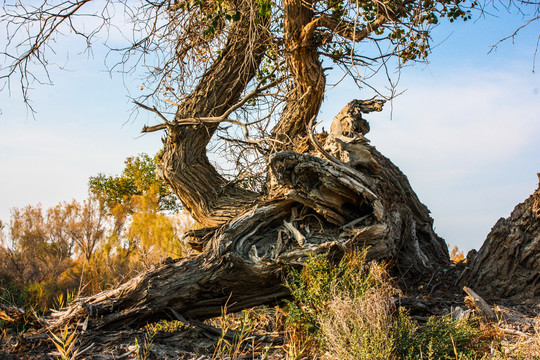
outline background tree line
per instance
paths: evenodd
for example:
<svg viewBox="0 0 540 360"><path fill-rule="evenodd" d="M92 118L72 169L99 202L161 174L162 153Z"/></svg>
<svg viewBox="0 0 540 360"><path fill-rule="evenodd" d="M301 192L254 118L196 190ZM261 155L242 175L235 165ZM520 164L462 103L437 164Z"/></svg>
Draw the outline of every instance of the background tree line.
<svg viewBox="0 0 540 360"><path fill-rule="evenodd" d="M88 198L82 201L73 200L62 202L48 209L43 208L40 204L12 209L10 222L0 222L0 301L24 307L34 306L39 310L45 310L52 306L61 307L69 297L80 294L92 294L125 281L139 272L168 257L177 258L185 256L188 251L181 239L182 232L191 224L190 218L182 212L178 201L163 181L156 177L156 160L146 154L126 158L122 174L115 176L100 174L89 179Z"/></svg>

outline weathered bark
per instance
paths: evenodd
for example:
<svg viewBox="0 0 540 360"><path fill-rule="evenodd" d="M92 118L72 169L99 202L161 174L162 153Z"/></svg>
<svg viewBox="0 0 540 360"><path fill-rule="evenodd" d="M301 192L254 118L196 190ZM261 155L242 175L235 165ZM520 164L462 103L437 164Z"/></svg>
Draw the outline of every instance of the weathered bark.
<svg viewBox="0 0 540 360"><path fill-rule="evenodd" d="M467 267L461 279L461 283L470 287L484 297L491 300L510 299L525 302L538 303L540 299L540 183L539 188L527 199L522 203L518 204L508 218L501 218L494 226L479 251L471 251L467 257Z"/></svg>
<svg viewBox="0 0 540 360"><path fill-rule="evenodd" d="M253 204L260 195L231 184L211 165L206 153L206 147L220 123L208 124L196 125L177 125L169 126L160 167L162 175L171 186L186 208L197 221L204 226L214 226L222 224ZM222 115L239 100L246 87L256 74L265 51L268 34L264 23L255 29L251 17L250 10L246 8L240 20L231 27L228 41L220 56L204 74L194 91L178 107L175 118L175 123L185 118L196 118Z"/></svg>
<svg viewBox="0 0 540 360"><path fill-rule="evenodd" d="M248 211L206 235L202 253L187 259L167 262L145 273L116 289L78 300L69 308L62 312L54 314L49 324L59 327L67 322L84 322L92 328L111 329L126 326L137 326L163 318L180 318L203 319L219 315L225 305L230 312L261 304L275 302L287 295L287 290L283 285L283 274L289 266L300 265L309 255L331 251L337 256L347 249L358 247L368 248L368 259L385 259L403 276L411 278L448 264L448 255L444 242L434 234L428 210L420 203L403 173L373 147L364 143L361 154L369 154L370 162L355 163L356 168L341 161L333 162L311 154L286 151L275 154L269 159L269 196ZM354 124L341 132L341 136L353 139L362 135L354 131L364 122L358 110L350 108L334 120ZM356 148L325 155L355 157ZM376 167L365 167L371 162L376 163ZM352 106L361 106L361 102L353 102Z"/></svg>
<svg viewBox="0 0 540 360"><path fill-rule="evenodd" d="M433 221L427 207L421 203L404 174L393 163L374 148L364 136L370 129L369 124L362 117L362 113L368 113L374 111L381 111L384 101L356 101L352 102L335 117L332 124L326 147L342 160L358 171L371 176L375 181L371 184L370 188L380 199L384 212L381 222L388 225L388 232L385 238L390 250L391 258L396 261L396 270L410 279L410 275L438 266L447 266L449 262L448 250L444 240L437 236L433 229Z"/></svg>

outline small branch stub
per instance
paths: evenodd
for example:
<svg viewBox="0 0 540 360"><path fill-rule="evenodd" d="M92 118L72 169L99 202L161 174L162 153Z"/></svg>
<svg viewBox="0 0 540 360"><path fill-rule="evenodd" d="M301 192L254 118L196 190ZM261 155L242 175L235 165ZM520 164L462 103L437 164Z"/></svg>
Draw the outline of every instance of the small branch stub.
<svg viewBox="0 0 540 360"><path fill-rule="evenodd" d="M483 298L478 295L478 294L468 287L464 286L463 290L469 295L464 299L469 307L472 307L479 311L484 317L491 321L496 322L498 319L495 313Z"/></svg>

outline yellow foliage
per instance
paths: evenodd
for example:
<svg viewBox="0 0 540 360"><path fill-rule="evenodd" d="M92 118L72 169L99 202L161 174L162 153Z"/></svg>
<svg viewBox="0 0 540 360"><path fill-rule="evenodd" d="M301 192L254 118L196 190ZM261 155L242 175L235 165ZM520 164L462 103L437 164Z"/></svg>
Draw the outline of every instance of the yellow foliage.
<svg viewBox="0 0 540 360"><path fill-rule="evenodd" d="M457 246L454 246L450 254L450 259L455 263L462 262L460 261L466 262L466 258L463 252L459 250Z"/></svg>
<svg viewBox="0 0 540 360"><path fill-rule="evenodd" d="M158 212L158 196L157 189L153 189L146 194L135 197L135 207L137 210L133 215L127 234L130 243L137 249L137 253L146 268L153 263L168 257L175 258L183 257L184 247L180 239L179 229L176 222L176 218L162 213Z"/></svg>

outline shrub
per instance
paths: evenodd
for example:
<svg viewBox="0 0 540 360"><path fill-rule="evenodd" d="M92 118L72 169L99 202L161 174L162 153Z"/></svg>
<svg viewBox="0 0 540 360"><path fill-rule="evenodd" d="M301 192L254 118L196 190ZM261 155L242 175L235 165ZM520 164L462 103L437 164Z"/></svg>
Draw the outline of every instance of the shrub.
<svg viewBox="0 0 540 360"><path fill-rule="evenodd" d="M288 324L294 324L303 328L308 334L314 335L320 332L320 314L327 312L329 303L333 298L346 296L362 298L366 293L377 289L383 292L394 291L388 282L388 277L383 266L374 264L366 264L365 253L354 252L344 256L342 260L336 265L331 264L326 255L312 256L301 270L291 269L286 283L295 301L288 303Z"/></svg>
<svg viewBox="0 0 540 360"><path fill-rule="evenodd" d="M437 317L431 317L425 325L421 326L416 325L408 316L407 313L401 310L395 329L396 339L396 358L408 360L419 359L433 360L438 359L459 359L463 360L480 358L482 351L485 347L485 338L477 323L473 320L469 320L465 319L457 320L452 319L451 316Z"/></svg>

